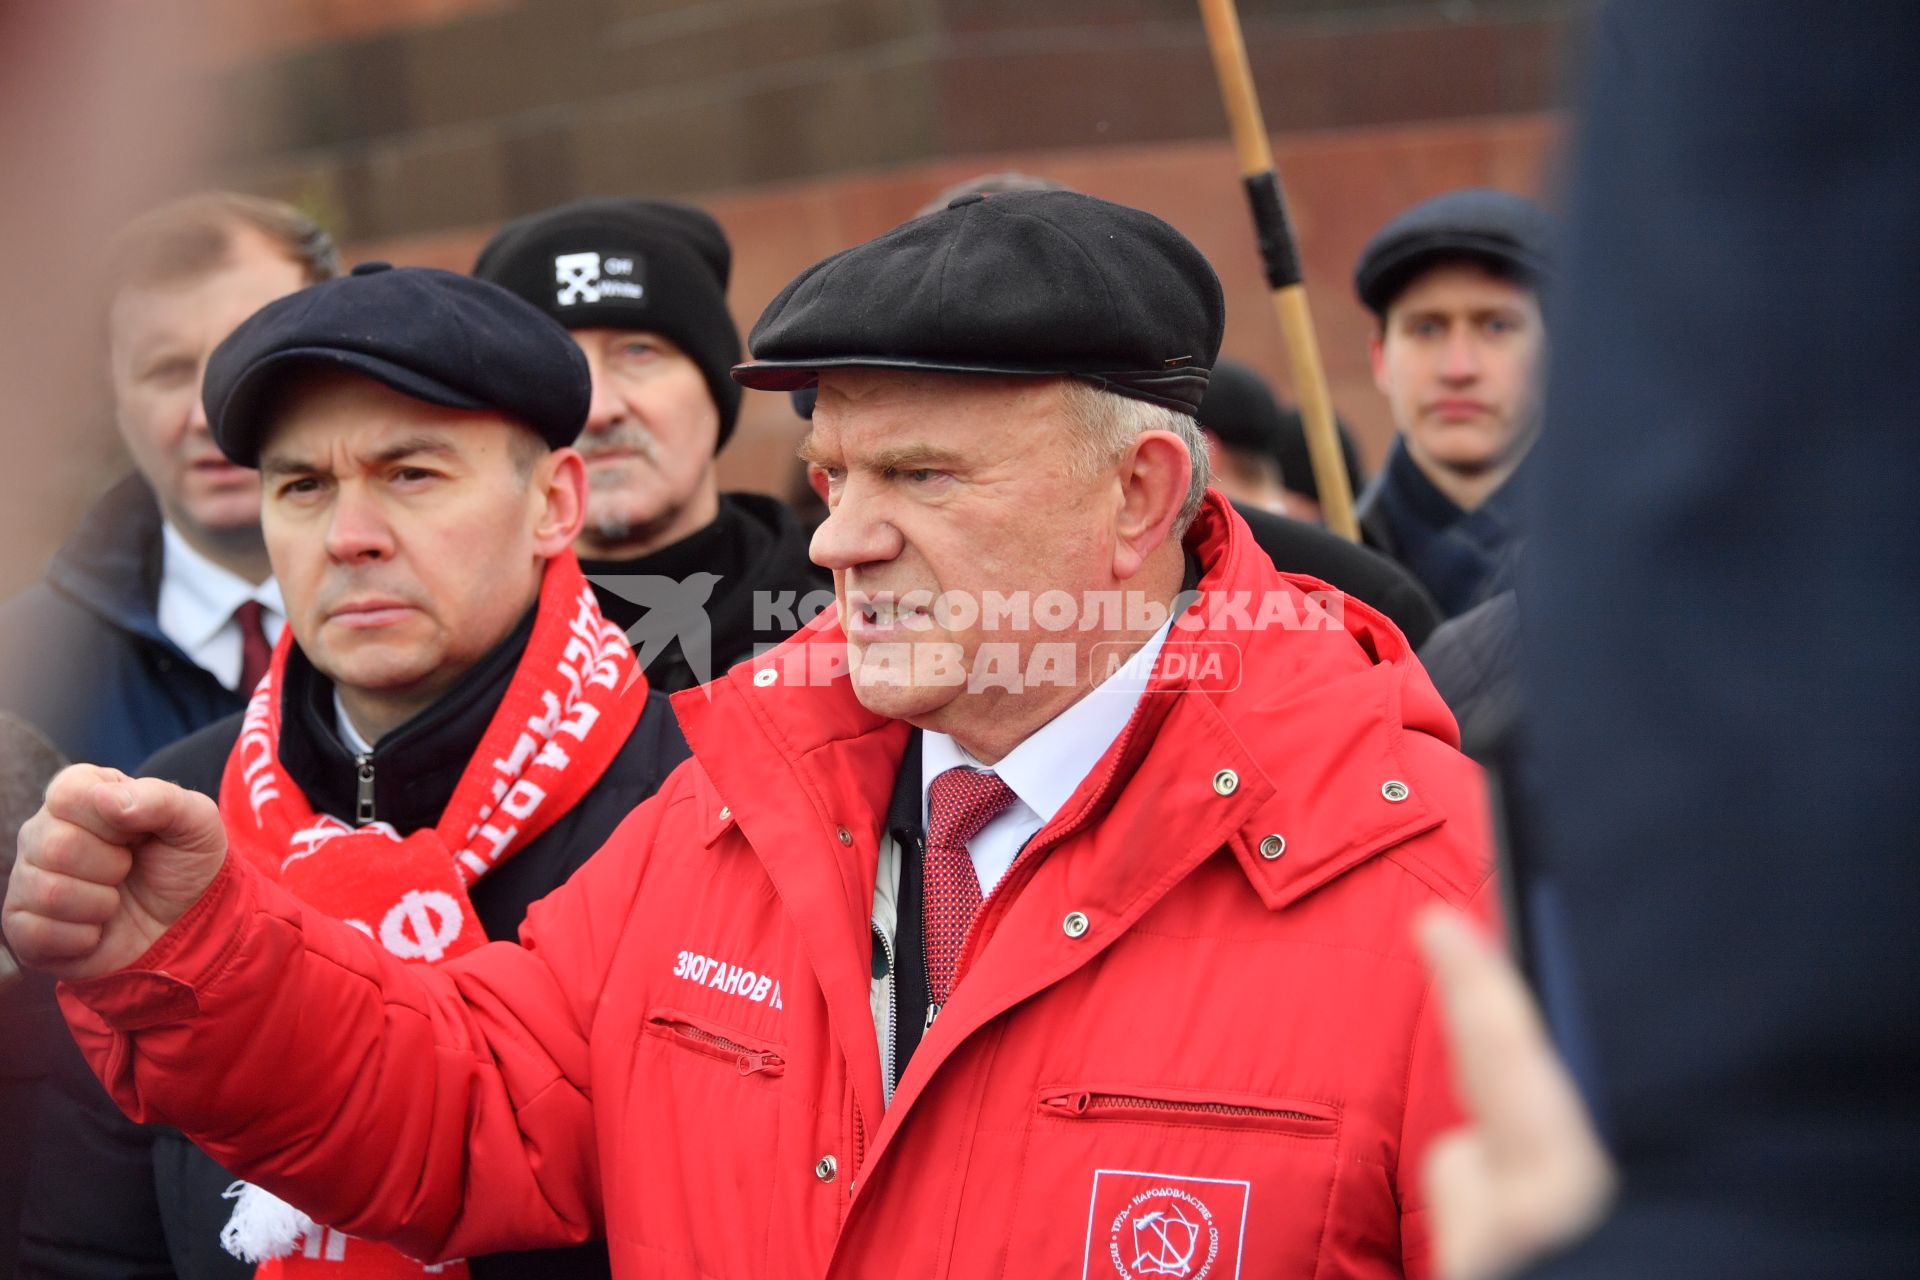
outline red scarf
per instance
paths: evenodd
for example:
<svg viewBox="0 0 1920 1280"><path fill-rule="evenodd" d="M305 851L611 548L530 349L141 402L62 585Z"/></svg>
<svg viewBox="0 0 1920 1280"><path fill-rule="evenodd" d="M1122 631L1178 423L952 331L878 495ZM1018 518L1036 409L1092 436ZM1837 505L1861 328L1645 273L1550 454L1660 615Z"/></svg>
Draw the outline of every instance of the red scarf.
<svg viewBox="0 0 1920 1280"><path fill-rule="evenodd" d="M587 794L623 746L644 709L648 686L620 629L605 620L574 556L569 552L548 563L532 633L503 699L436 825L402 837L384 821L356 827L313 808L280 763L281 697L293 629L284 630L265 678L254 693L222 780L219 804L231 846L309 905L360 929L403 960L434 963L479 947L486 939L467 892L476 880L543 832ZM288 1257L268 1259L255 1274L277 1280L467 1276L464 1262L423 1267L388 1247L313 1226Z"/></svg>

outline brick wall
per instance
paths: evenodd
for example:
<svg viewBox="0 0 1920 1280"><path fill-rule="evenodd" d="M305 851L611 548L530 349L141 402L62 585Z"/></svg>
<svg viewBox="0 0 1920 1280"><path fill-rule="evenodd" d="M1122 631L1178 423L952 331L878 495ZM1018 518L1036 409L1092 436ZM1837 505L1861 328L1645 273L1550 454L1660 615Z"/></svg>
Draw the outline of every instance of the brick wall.
<svg viewBox="0 0 1920 1280"><path fill-rule="evenodd" d="M715 192L983 153L1127 146L1216 138L1225 127L1196 6L1189 0L845 0L405 0L400 4L307 0L267 26L260 17L234 22L223 80L233 99L222 143L230 182L309 205L349 240L382 239L500 220L581 194ZM1244 27L1269 126L1280 133L1539 112L1559 105L1558 47L1587 6L1579 0L1245 0Z"/></svg>

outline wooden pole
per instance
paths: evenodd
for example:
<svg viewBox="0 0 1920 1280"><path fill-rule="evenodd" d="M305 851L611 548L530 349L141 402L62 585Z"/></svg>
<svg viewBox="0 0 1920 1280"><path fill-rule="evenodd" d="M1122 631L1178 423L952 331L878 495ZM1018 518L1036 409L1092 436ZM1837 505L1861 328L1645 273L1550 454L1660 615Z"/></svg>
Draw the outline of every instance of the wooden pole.
<svg viewBox="0 0 1920 1280"><path fill-rule="evenodd" d="M1351 484L1339 444L1330 397L1301 274L1298 250L1288 218L1251 72L1234 0L1200 0L1200 7L1241 171L1251 206L1269 284L1285 341L1323 515L1328 528L1351 541L1358 541Z"/></svg>

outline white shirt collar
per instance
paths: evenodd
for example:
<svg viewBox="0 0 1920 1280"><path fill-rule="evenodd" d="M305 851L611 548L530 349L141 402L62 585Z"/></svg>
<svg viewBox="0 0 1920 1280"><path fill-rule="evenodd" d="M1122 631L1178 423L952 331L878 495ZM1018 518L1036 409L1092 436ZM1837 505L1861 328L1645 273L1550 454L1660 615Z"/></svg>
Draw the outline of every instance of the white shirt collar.
<svg viewBox="0 0 1920 1280"><path fill-rule="evenodd" d="M1119 672L1092 689L1050 721L1032 733L997 763L990 766L976 760L948 735L928 730L922 734L922 819L925 823L928 791L934 778L956 765L993 770L1042 824L1049 823L1118 737L1136 710L1147 683L1141 673L1149 672L1170 632L1171 621L1161 626Z"/></svg>
<svg viewBox="0 0 1920 1280"><path fill-rule="evenodd" d="M212 561L191 546L170 523L162 523L163 563L157 606L157 625L187 656L230 688L239 683L242 647L232 614L243 604L254 599L264 607L263 625L269 642L275 641L284 619L284 606L278 585L272 577L257 586Z"/></svg>
<svg viewBox="0 0 1920 1280"><path fill-rule="evenodd" d="M350 752L356 755L369 755L376 749L357 729L351 721L337 688L333 692L337 734L341 743Z"/></svg>

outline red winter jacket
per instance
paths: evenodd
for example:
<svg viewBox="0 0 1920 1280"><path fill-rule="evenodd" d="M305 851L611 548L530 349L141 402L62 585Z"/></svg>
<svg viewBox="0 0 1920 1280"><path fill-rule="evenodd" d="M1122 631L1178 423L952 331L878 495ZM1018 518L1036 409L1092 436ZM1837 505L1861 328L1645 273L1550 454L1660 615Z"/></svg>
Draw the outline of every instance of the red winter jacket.
<svg viewBox="0 0 1920 1280"><path fill-rule="evenodd" d="M1455 746L1452 720L1394 627L1350 599L1341 629L1249 629L1231 607L1195 640L1239 646L1245 675L1231 691L1157 690L982 911L954 991L885 1105L869 992L876 849L908 727L865 712L845 685L797 678L844 649L830 614L785 647L676 702L694 755L567 885L532 908L519 946L496 944L440 967L403 965L229 858L212 889L133 969L70 988L65 1006L94 1067L136 1119L177 1123L227 1166L353 1234L390 1238L416 1254L457 1257L607 1234L617 1274L632 1277L1338 1277L1423 1274L1428 1247L1419 1169L1427 1142L1455 1118L1429 985L1410 938L1414 914L1435 900L1487 910L1482 784ZM1238 519L1212 498L1190 538L1208 592L1253 592L1298 618L1317 583L1277 576Z"/></svg>

